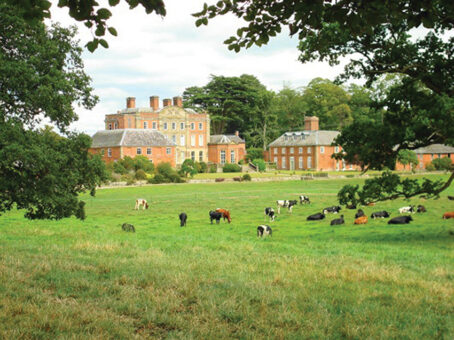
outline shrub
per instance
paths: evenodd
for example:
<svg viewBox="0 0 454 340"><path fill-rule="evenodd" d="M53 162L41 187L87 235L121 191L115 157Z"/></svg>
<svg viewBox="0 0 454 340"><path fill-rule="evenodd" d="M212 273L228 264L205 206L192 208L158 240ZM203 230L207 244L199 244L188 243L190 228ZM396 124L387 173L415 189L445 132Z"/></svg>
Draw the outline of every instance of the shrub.
<svg viewBox="0 0 454 340"><path fill-rule="evenodd" d="M176 170L171 167L170 163L162 163L157 166L155 170L156 174L153 178L149 180L149 183L155 184L164 183L169 183L171 182L176 183L180 183L185 182L176 171Z"/></svg>
<svg viewBox="0 0 454 340"><path fill-rule="evenodd" d="M154 164L145 156L141 155L137 155L133 160L133 166L136 171L140 169L146 172L150 172L154 171Z"/></svg>
<svg viewBox="0 0 454 340"><path fill-rule="evenodd" d="M223 170L224 173L241 172L241 167L237 164L232 163L228 163L224 165Z"/></svg>
<svg viewBox="0 0 454 340"><path fill-rule="evenodd" d="M426 170L429 171L435 171L436 169L433 163L429 163L426 167Z"/></svg>
<svg viewBox="0 0 454 340"><path fill-rule="evenodd" d="M245 181L251 181L251 176L249 174L245 174L242 176L242 180Z"/></svg>
<svg viewBox="0 0 454 340"><path fill-rule="evenodd" d="M148 182L149 183L153 184L168 183L171 181L165 177L164 176L160 174L156 174L154 177L149 179Z"/></svg>
<svg viewBox="0 0 454 340"><path fill-rule="evenodd" d="M313 176L316 177L328 177L328 173L326 172L316 172L318 173L314 173Z"/></svg>
<svg viewBox="0 0 454 340"><path fill-rule="evenodd" d="M206 173L208 169L208 167L206 163L202 161L203 162L197 162L195 163L198 173Z"/></svg>
<svg viewBox="0 0 454 340"><path fill-rule="evenodd" d="M126 155L123 159L118 161L120 163L128 170L133 170L134 168L134 161L131 157L127 156Z"/></svg>
<svg viewBox="0 0 454 340"><path fill-rule="evenodd" d="M168 178L169 182L176 183L185 183L186 181L182 178L180 177L178 173L175 173L168 176Z"/></svg>
<svg viewBox="0 0 454 340"><path fill-rule="evenodd" d="M140 180L146 180L147 178L145 171L141 169L138 169L135 174L135 179Z"/></svg>
<svg viewBox="0 0 454 340"><path fill-rule="evenodd" d="M132 177L128 179L126 183L126 185L131 185L136 183L134 182L136 182L134 178L133 179Z"/></svg>
<svg viewBox="0 0 454 340"><path fill-rule="evenodd" d="M196 174L198 173L195 163L192 159L185 159L183 163L180 171L183 176L186 177L189 175L192 177Z"/></svg>
<svg viewBox="0 0 454 340"><path fill-rule="evenodd" d="M118 162L114 162L113 166L114 172L119 174L123 175L128 173L128 171L119 160Z"/></svg>
<svg viewBox="0 0 454 340"><path fill-rule="evenodd" d="M451 159L447 157L445 157L441 158L433 159L431 163L432 163L436 170L446 170L446 171L450 170L452 162L452 160Z"/></svg>
<svg viewBox="0 0 454 340"><path fill-rule="evenodd" d="M262 159L254 159L252 162L257 168L260 172L262 172L266 170L266 164L264 160Z"/></svg>
<svg viewBox="0 0 454 340"><path fill-rule="evenodd" d="M217 171L217 165L215 164L211 164L209 167L209 172L212 173L216 173Z"/></svg>
<svg viewBox="0 0 454 340"><path fill-rule="evenodd" d="M261 148L249 148L248 150L247 148L247 153L246 157L247 161L249 161L257 159L263 159L263 149Z"/></svg>
<svg viewBox="0 0 454 340"><path fill-rule="evenodd" d="M164 175L162 176L166 177L169 175L174 173L175 171L172 167L170 163L164 162L165 163L160 163L156 168L156 173L159 174Z"/></svg>

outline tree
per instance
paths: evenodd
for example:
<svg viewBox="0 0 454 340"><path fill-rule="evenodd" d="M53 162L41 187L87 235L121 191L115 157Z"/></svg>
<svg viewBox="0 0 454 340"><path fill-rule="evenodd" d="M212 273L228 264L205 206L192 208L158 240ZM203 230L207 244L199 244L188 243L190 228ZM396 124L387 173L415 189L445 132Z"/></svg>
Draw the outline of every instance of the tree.
<svg viewBox="0 0 454 340"><path fill-rule="evenodd" d="M419 162L416 153L413 151L405 149L401 149L403 150L400 150L397 156L397 160L403 165L405 170L406 165L410 165L412 169L413 166L417 166Z"/></svg>
<svg viewBox="0 0 454 340"><path fill-rule="evenodd" d="M454 65L451 58L454 47L454 37L445 34L454 29L454 2L450 0L425 1L419 0L385 1L378 0L362 1L320 1L300 0L274 1L222 0L211 6L204 5L203 11L196 13L196 25L208 24L208 20L220 15L231 13L245 20L247 25L237 30L237 36L229 38L225 42L231 50L238 52L241 48L266 44L270 38L281 32L282 27L287 27L291 35L297 35L299 39L300 61L305 62L318 60L328 62L332 65L338 64L342 58L350 55L351 59L337 80L341 81L349 78L365 78L368 86L384 74L402 74L402 79L393 86L378 107L385 110L382 121L373 126L359 120L344 128L335 142L343 146L343 152L336 157L355 161L366 169L373 168L380 169L385 166L393 168L399 151L403 149L413 149L435 143L454 145ZM425 185L426 190L436 190L428 194L436 195L450 185L454 179L454 170L444 185ZM423 27L414 36L412 30Z"/></svg>
<svg viewBox="0 0 454 340"><path fill-rule="evenodd" d="M273 108L277 115L278 124L281 128L279 135L286 131L294 131L304 129L304 117L307 111L308 111L307 104L302 97L302 92L298 89L294 89L286 85L277 94L275 99Z"/></svg>
<svg viewBox="0 0 454 340"><path fill-rule="evenodd" d="M26 217L58 219L74 215L79 218L86 216L83 210L84 203L80 201L78 195L87 190L94 194L96 186L106 179L104 164L98 156L92 156L87 152L92 140L86 135L67 132L67 126L78 118L73 109L73 103L77 103L90 110L99 99L91 94L90 79L84 72L80 49L74 40L75 28L63 28L57 25L47 28L39 21L26 22L18 13L21 8L9 5L3 1L0 6L0 88L0 213L9 210L15 205L20 209L26 209ZM59 135L49 129L40 129L36 127L43 119L47 119L58 127L64 136Z"/></svg>
<svg viewBox="0 0 454 340"><path fill-rule="evenodd" d="M107 41L101 37L105 36L107 30L112 36L117 36L117 32L114 27L108 26L107 21L112 15L111 11L107 8L103 7L99 7L99 3L95 0L58 0L58 7L65 7L69 9L69 15L76 20L82 22L90 29L94 29L94 39L85 46L92 52L100 45L106 48L108 47ZM51 18L52 0L1 0L5 3L16 6L16 14L28 22L41 21L45 18ZM166 12L163 0L123 0L129 5L130 9L136 8L139 4L143 6L147 14L154 12L159 15L165 16ZM109 6L113 7L119 4L121 0L109 0Z"/></svg>
<svg viewBox="0 0 454 340"><path fill-rule="evenodd" d="M186 177L189 175L192 177L198 173L195 163L192 159L186 159L183 163L180 170L183 176Z"/></svg>

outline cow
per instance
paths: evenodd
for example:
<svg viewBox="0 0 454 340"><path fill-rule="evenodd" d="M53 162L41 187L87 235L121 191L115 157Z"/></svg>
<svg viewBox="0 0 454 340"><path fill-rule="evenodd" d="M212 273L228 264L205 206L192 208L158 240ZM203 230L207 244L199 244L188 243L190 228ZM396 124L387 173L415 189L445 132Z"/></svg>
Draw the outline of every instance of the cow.
<svg viewBox="0 0 454 340"><path fill-rule="evenodd" d="M217 208L216 211L217 212L221 213L224 221L227 219L228 223L231 223L231 218L229 210L223 209L221 208Z"/></svg>
<svg viewBox="0 0 454 340"><path fill-rule="evenodd" d="M350 205L346 205L346 208L349 209L356 209L357 208L356 204L352 204Z"/></svg>
<svg viewBox="0 0 454 340"><path fill-rule="evenodd" d="M323 209L323 214L332 213L336 214L340 212L341 208L340 206L331 206L333 207L328 207Z"/></svg>
<svg viewBox="0 0 454 340"><path fill-rule="evenodd" d="M418 205L417 208L417 213L422 213L427 212L426 208L422 205Z"/></svg>
<svg viewBox="0 0 454 340"><path fill-rule="evenodd" d="M186 226L187 216L188 215L184 212L183 212L179 214L180 223L180 227Z"/></svg>
<svg viewBox="0 0 454 340"><path fill-rule="evenodd" d="M454 200L454 196L448 196L450 195L447 196L449 200Z"/></svg>
<svg viewBox="0 0 454 340"><path fill-rule="evenodd" d="M289 200L288 203L288 210L291 214L292 212L292 210L293 206L297 205L297 201L295 200Z"/></svg>
<svg viewBox="0 0 454 340"><path fill-rule="evenodd" d="M443 214L443 219L449 219L454 218L454 212L447 212Z"/></svg>
<svg viewBox="0 0 454 340"><path fill-rule="evenodd" d="M270 226L266 225L259 225L257 228L257 237L261 237L269 235L270 236L272 236L272 230Z"/></svg>
<svg viewBox="0 0 454 340"><path fill-rule="evenodd" d="M365 215L364 211L362 209L358 209L357 213L355 215L355 219Z"/></svg>
<svg viewBox="0 0 454 340"><path fill-rule="evenodd" d="M210 211L209 213L211 224L213 224L213 220L216 220L216 224L219 224L220 222L221 216L222 218L222 213L214 211Z"/></svg>
<svg viewBox="0 0 454 340"><path fill-rule="evenodd" d="M340 225L345 223L344 220L344 215L341 215L340 218L332 220L330 224L331 225Z"/></svg>
<svg viewBox="0 0 454 340"><path fill-rule="evenodd" d="M366 224L368 222L368 218L365 214L364 216L361 216L355 219L354 224L358 224L356 225L362 224Z"/></svg>
<svg viewBox="0 0 454 340"><path fill-rule="evenodd" d="M136 199L135 210L139 210L141 206L144 209L142 210L148 209L149 206L146 200L144 199L138 198L140 199Z"/></svg>
<svg viewBox="0 0 454 340"><path fill-rule="evenodd" d="M321 220L325 218L325 214L321 213L317 213L312 215L311 215L307 217L307 219L308 221Z"/></svg>
<svg viewBox="0 0 454 340"><path fill-rule="evenodd" d="M393 218L388 221L388 224L408 224L413 220L411 216L398 216Z"/></svg>
<svg viewBox="0 0 454 340"><path fill-rule="evenodd" d="M297 201L295 200L280 200L276 201L277 204L278 214L280 214L280 208L283 207L287 207L289 212L291 213L292 211L292 207L297 204Z"/></svg>
<svg viewBox="0 0 454 340"><path fill-rule="evenodd" d="M275 212L273 208L269 207L268 207L266 208L265 209L265 219L266 221L266 217L267 215L270 219L270 221L274 221L275 219Z"/></svg>
<svg viewBox="0 0 454 340"><path fill-rule="evenodd" d="M400 214L407 213L414 213L415 211L415 210L414 206L404 206L406 207L402 207L398 209L398 210Z"/></svg>
<svg viewBox="0 0 454 340"><path fill-rule="evenodd" d="M375 206L376 203L374 202L370 202L365 205L367 206Z"/></svg>
<svg viewBox="0 0 454 340"><path fill-rule="evenodd" d="M135 228L132 224L124 223L123 222L122 229L123 231L130 232L135 232Z"/></svg>
<svg viewBox="0 0 454 340"><path fill-rule="evenodd" d="M299 196L300 202L300 204L310 204L310 200L308 196L302 195Z"/></svg>
<svg viewBox="0 0 454 340"><path fill-rule="evenodd" d="M380 218L389 218L391 214L386 211L378 211L380 212L375 212L371 214L371 218L373 219Z"/></svg>

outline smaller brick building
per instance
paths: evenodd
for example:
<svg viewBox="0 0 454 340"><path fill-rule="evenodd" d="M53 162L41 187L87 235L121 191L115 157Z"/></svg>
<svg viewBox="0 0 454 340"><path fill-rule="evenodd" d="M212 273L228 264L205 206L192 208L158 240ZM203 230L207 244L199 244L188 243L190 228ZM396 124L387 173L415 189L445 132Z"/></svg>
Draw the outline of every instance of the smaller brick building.
<svg viewBox="0 0 454 340"><path fill-rule="evenodd" d="M237 163L245 157L246 153L245 141L239 137L239 133L237 132L233 135L214 135L210 136L210 141L208 144L208 161L214 163L222 165L226 163Z"/></svg>
<svg viewBox="0 0 454 340"><path fill-rule="evenodd" d="M431 145L413 150L416 154L418 158L418 165L413 169L418 170L422 170L426 168L428 164L430 164L434 159L447 157L451 159L454 164L454 147L441 144L433 144ZM404 170L404 166L401 163L397 162L396 166L396 170ZM406 168L408 171L409 167L407 164Z"/></svg>
<svg viewBox="0 0 454 340"><path fill-rule="evenodd" d="M88 152L95 153L101 153L104 161L109 162L115 161L121 159L126 156L134 157L138 155L142 155L146 157L151 161L156 164L163 162L169 162L174 168L176 164L176 144L169 140L165 135L158 131L153 130L135 129L116 129L114 130L108 130L98 131L92 138L92 145Z"/></svg>

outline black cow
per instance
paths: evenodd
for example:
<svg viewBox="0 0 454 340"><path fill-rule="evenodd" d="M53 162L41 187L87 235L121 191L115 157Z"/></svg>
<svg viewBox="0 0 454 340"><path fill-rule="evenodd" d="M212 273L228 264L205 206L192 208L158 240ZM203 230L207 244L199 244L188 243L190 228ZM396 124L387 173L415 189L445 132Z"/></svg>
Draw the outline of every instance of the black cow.
<svg viewBox="0 0 454 340"><path fill-rule="evenodd" d="M358 209L357 213L355 215L355 219L359 218L360 217L365 215L364 211L362 209Z"/></svg>
<svg viewBox="0 0 454 340"><path fill-rule="evenodd" d="M257 228L257 237L262 237L267 235L272 236L272 230L270 226L266 225L259 225Z"/></svg>
<svg viewBox="0 0 454 340"><path fill-rule="evenodd" d="M325 218L325 214L321 213L318 213L311 215L307 217L307 220L310 221L317 220L321 220Z"/></svg>
<svg viewBox="0 0 454 340"><path fill-rule="evenodd" d="M269 207L268 207L266 208L265 209L265 220L267 215L268 217L269 215L270 221L274 221L275 219L275 212L273 208Z"/></svg>
<svg viewBox="0 0 454 340"><path fill-rule="evenodd" d="M181 227L186 226L187 216L187 214L183 212L181 213L180 213L179 217L180 221L180 225Z"/></svg>
<svg viewBox="0 0 454 340"><path fill-rule="evenodd" d="M331 225L340 225L345 223L344 220L344 215L341 215L340 218L332 220L330 224Z"/></svg>
<svg viewBox="0 0 454 340"><path fill-rule="evenodd" d="M375 212L371 214L371 218L373 219L380 218L389 218L391 214L386 211L378 211L380 212Z"/></svg>
<svg viewBox="0 0 454 340"><path fill-rule="evenodd" d="M297 200L289 200L288 203L288 210L291 214L292 212L292 207L296 205L297 205Z"/></svg>
<svg viewBox="0 0 454 340"><path fill-rule="evenodd" d="M411 216L398 216L393 218L388 221L388 224L409 224L411 220L412 222L413 220Z"/></svg>
<svg viewBox="0 0 454 340"><path fill-rule="evenodd" d="M213 224L213 220L216 220L216 224L219 224L223 214L221 212L211 211L209 213L211 224Z"/></svg>
<svg viewBox="0 0 454 340"><path fill-rule="evenodd" d="M356 204L352 204L350 205L346 205L346 208L349 209L356 209L357 208Z"/></svg>
<svg viewBox="0 0 454 340"><path fill-rule="evenodd" d="M340 206L331 206L333 207L328 207L323 209L323 214L331 213L335 213L335 214L340 212L341 208Z"/></svg>
<svg viewBox="0 0 454 340"><path fill-rule="evenodd" d="M427 212L426 208L422 205L418 205L417 209L417 213L420 213Z"/></svg>
<svg viewBox="0 0 454 340"><path fill-rule="evenodd" d="M135 232L135 228L132 224L124 223L122 226L122 230L128 232Z"/></svg>
<svg viewBox="0 0 454 340"><path fill-rule="evenodd" d="M299 196L300 200L300 204L310 204L310 200L308 196L302 195Z"/></svg>
<svg viewBox="0 0 454 340"><path fill-rule="evenodd" d="M448 196L450 195L447 196L449 200L454 200L454 196Z"/></svg>

